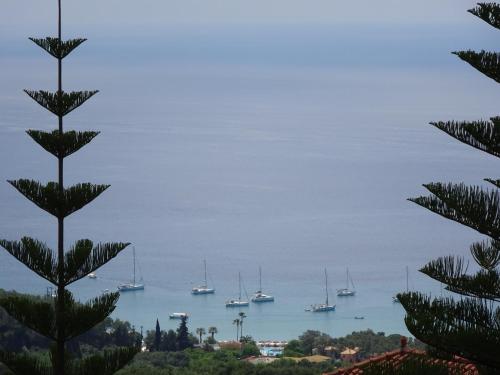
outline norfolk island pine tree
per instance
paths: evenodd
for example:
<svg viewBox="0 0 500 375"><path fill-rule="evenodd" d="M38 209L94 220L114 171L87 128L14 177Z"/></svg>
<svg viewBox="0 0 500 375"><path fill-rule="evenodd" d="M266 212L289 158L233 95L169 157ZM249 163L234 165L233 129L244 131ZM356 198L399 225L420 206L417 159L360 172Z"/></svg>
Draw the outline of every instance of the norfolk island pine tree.
<svg viewBox="0 0 500 375"><path fill-rule="evenodd" d="M401 293L398 297L406 311L405 322L410 332L417 338L442 352L463 357L475 362L483 373L500 373L500 309L497 304L500 300L500 195L496 188L500 187L500 180L488 178L484 180L495 188L471 187L460 184L431 183L423 186L433 195L410 200L446 218L467 226L491 238L485 241L475 243L469 248L473 258L480 268L475 274L469 274L467 260L453 256L442 257L429 263L420 270L425 274L446 285L446 289L459 295L459 298L435 298L415 292ZM431 123L435 127L462 142L496 157L500 157L500 117L494 117L487 121L460 122L452 121ZM457 56L488 77L500 84L500 53L484 51L478 52L469 51L454 52ZM480 3L469 12L500 30L500 6L495 3Z"/></svg>
<svg viewBox="0 0 500 375"><path fill-rule="evenodd" d="M27 179L7 181L27 198L39 207L57 218L57 251L53 252L44 242L25 236L20 241L0 240L0 245L18 260L34 272L54 285L57 289L56 297L37 302L25 295L11 294L0 299L0 307L19 322L54 342L51 351L51 365L27 353L0 352L0 360L16 374L53 374L57 375L112 374L127 364L139 349L134 347L110 350L78 360L71 360L65 346L68 341L89 330L112 313L119 297L118 293L107 293L83 304L75 301L67 286L79 280L108 262L127 247L128 243L94 243L87 239L77 241L68 251L64 251L64 219L96 198L110 186L84 183L64 188L64 159L92 141L99 133L95 131L64 131L63 118L93 96L98 91L63 92L62 71L62 60L86 40L80 39L62 40L61 0L57 0L58 18L58 37L29 38L57 60L58 72L57 92L24 90L32 99L57 117L57 129L50 132L38 130L27 130L28 135L43 148L57 158L58 181L45 184Z"/></svg>

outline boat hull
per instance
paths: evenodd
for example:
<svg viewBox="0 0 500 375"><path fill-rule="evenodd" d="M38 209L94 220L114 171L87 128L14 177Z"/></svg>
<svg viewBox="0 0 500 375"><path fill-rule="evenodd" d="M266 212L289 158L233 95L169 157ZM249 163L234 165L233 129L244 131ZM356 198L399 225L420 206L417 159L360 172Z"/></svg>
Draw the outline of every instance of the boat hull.
<svg viewBox="0 0 500 375"><path fill-rule="evenodd" d="M191 294L196 295L214 294L215 293L215 289L209 288L202 289L200 288L194 288L193 290L192 288Z"/></svg>
<svg viewBox="0 0 500 375"><path fill-rule="evenodd" d="M354 296L356 292L352 290L344 289L337 291L337 296L341 297L345 297Z"/></svg>
<svg viewBox="0 0 500 375"><path fill-rule="evenodd" d="M252 302L257 303L274 302L274 297L270 296L257 296L252 298Z"/></svg>
<svg viewBox="0 0 500 375"><path fill-rule="evenodd" d="M249 306L249 302L247 301L229 301L225 303L225 306L230 308L235 307L245 307Z"/></svg>
<svg viewBox="0 0 500 375"><path fill-rule="evenodd" d="M122 292L135 291L144 290L144 285L140 284L136 285L122 285L118 286L118 291Z"/></svg>
<svg viewBox="0 0 500 375"><path fill-rule="evenodd" d="M312 306L311 311L314 312L326 312L335 311L336 306L334 305L319 305L315 306Z"/></svg>

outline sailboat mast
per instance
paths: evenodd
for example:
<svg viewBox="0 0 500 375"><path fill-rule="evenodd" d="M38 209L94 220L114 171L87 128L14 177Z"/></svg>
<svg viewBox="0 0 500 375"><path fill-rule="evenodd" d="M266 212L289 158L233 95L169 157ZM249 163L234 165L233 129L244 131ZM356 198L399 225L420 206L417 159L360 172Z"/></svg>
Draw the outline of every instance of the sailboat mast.
<svg viewBox="0 0 500 375"><path fill-rule="evenodd" d="M406 266L406 292L410 291L409 290L409 277L408 266Z"/></svg>
<svg viewBox="0 0 500 375"><path fill-rule="evenodd" d="M261 266L259 266L259 291L262 292L261 271Z"/></svg>
<svg viewBox="0 0 500 375"><path fill-rule="evenodd" d="M346 289L350 288L349 287L349 271L347 267L346 269Z"/></svg>
<svg viewBox="0 0 500 375"><path fill-rule="evenodd" d="M324 271L325 273L325 283L326 299L326 304L328 307L329 302L328 295L328 280L326 267Z"/></svg>
<svg viewBox="0 0 500 375"><path fill-rule="evenodd" d="M135 247L133 247L133 283L134 287L136 283L136 279L135 277L136 273L135 256Z"/></svg>
<svg viewBox="0 0 500 375"><path fill-rule="evenodd" d="M206 260L204 260L204 286L207 287L207 273Z"/></svg>
<svg viewBox="0 0 500 375"><path fill-rule="evenodd" d="M239 301L241 301L241 274L239 271L238 275L239 285Z"/></svg>

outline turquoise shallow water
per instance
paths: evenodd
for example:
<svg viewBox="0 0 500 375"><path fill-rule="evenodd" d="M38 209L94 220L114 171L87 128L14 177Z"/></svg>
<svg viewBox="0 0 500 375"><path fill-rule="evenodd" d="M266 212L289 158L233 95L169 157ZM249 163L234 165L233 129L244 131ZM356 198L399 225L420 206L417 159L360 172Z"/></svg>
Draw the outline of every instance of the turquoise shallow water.
<svg viewBox="0 0 500 375"><path fill-rule="evenodd" d="M483 177L495 177L498 169L492 159L458 144L425 124L430 120L478 118L494 115L500 94L494 86L451 58L432 65L432 52L424 66L352 64L327 60L319 66L264 59L258 63L223 59L232 49L202 61L198 52L192 60L184 49L185 64L157 55L153 62L137 57L132 61L119 60L119 56L136 47L121 44L111 53L91 46L68 60L67 87L101 88L101 93L67 119L68 128L103 130L101 135L79 153L67 159L67 183L89 180L113 185L100 198L67 220L67 243L85 237L98 241L131 241L137 249L139 270L146 284L145 291L123 294L113 315L150 330L158 317L163 328L175 328L179 322L167 319L170 312L189 312L191 328L217 326L220 338L234 338L237 309L224 308L224 300L237 296L237 272L241 271L248 294L258 287L258 266L262 265L264 292L275 295L276 302L246 307L245 332L258 339L290 339L311 328L337 336L367 328L388 333L406 333L401 306L392 303L392 295L405 287L405 265L410 267L410 287L439 295L440 287L417 273L418 268L434 257L451 253L466 254L469 243L479 235L437 217L407 202L405 198L424 193L420 183L432 181L462 181L479 184ZM20 94L21 87L52 87L53 62L34 54L18 55L14 52L4 60L0 76L0 181L23 176L46 180L55 178L55 162L22 132L29 127L52 129L55 120ZM18 195L7 183L0 183L0 230L3 237L13 239L28 233L54 245L56 221ZM98 271L96 280L85 279L73 286L76 297L85 300L130 278L133 254L128 250ZM31 274L5 253L0 251L0 287L44 294L47 283ZM344 286L345 270L348 266L358 290L354 298L335 299L337 311L321 315L303 311L306 306L324 301L323 268L328 267L331 291ZM217 290L214 295L192 296L189 290L203 278L202 261L207 258L209 273ZM331 46L315 39L318 52Z"/></svg>

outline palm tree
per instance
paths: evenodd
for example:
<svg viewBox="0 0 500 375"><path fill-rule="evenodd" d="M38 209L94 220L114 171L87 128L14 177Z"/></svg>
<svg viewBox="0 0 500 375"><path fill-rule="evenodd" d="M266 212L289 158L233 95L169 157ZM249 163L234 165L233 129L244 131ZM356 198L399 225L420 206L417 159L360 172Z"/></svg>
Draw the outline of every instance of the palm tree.
<svg viewBox="0 0 500 375"><path fill-rule="evenodd" d="M236 336L236 341L238 341L239 337L239 332L240 320L239 318L235 318L237 319L233 320L233 324L235 324L237 328L236 327L237 338Z"/></svg>
<svg viewBox="0 0 500 375"><path fill-rule="evenodd" d="M245 313L244 312L240 312L239 314L240 326L240 338L243 337L243 324L244 318L246 318L247 317Z"/></svg>
<svg viewBox="0 0 500 375"><path fill-rule="evenodd" d="M204 328L200 327L201 328L197 328L196 331L197 335L199 335L199 342L201 346L202 343L202 336L207 333L206 332Z"/></svg>
<svg viewBox="0 0 500 375"><path fill-rule="evenodd" d="M214 336L214 335L218 333L218 331L216 327L214 326L212 326L208 328L209 335L210 333L211 335L212 341L215 341Z"/></svg>

